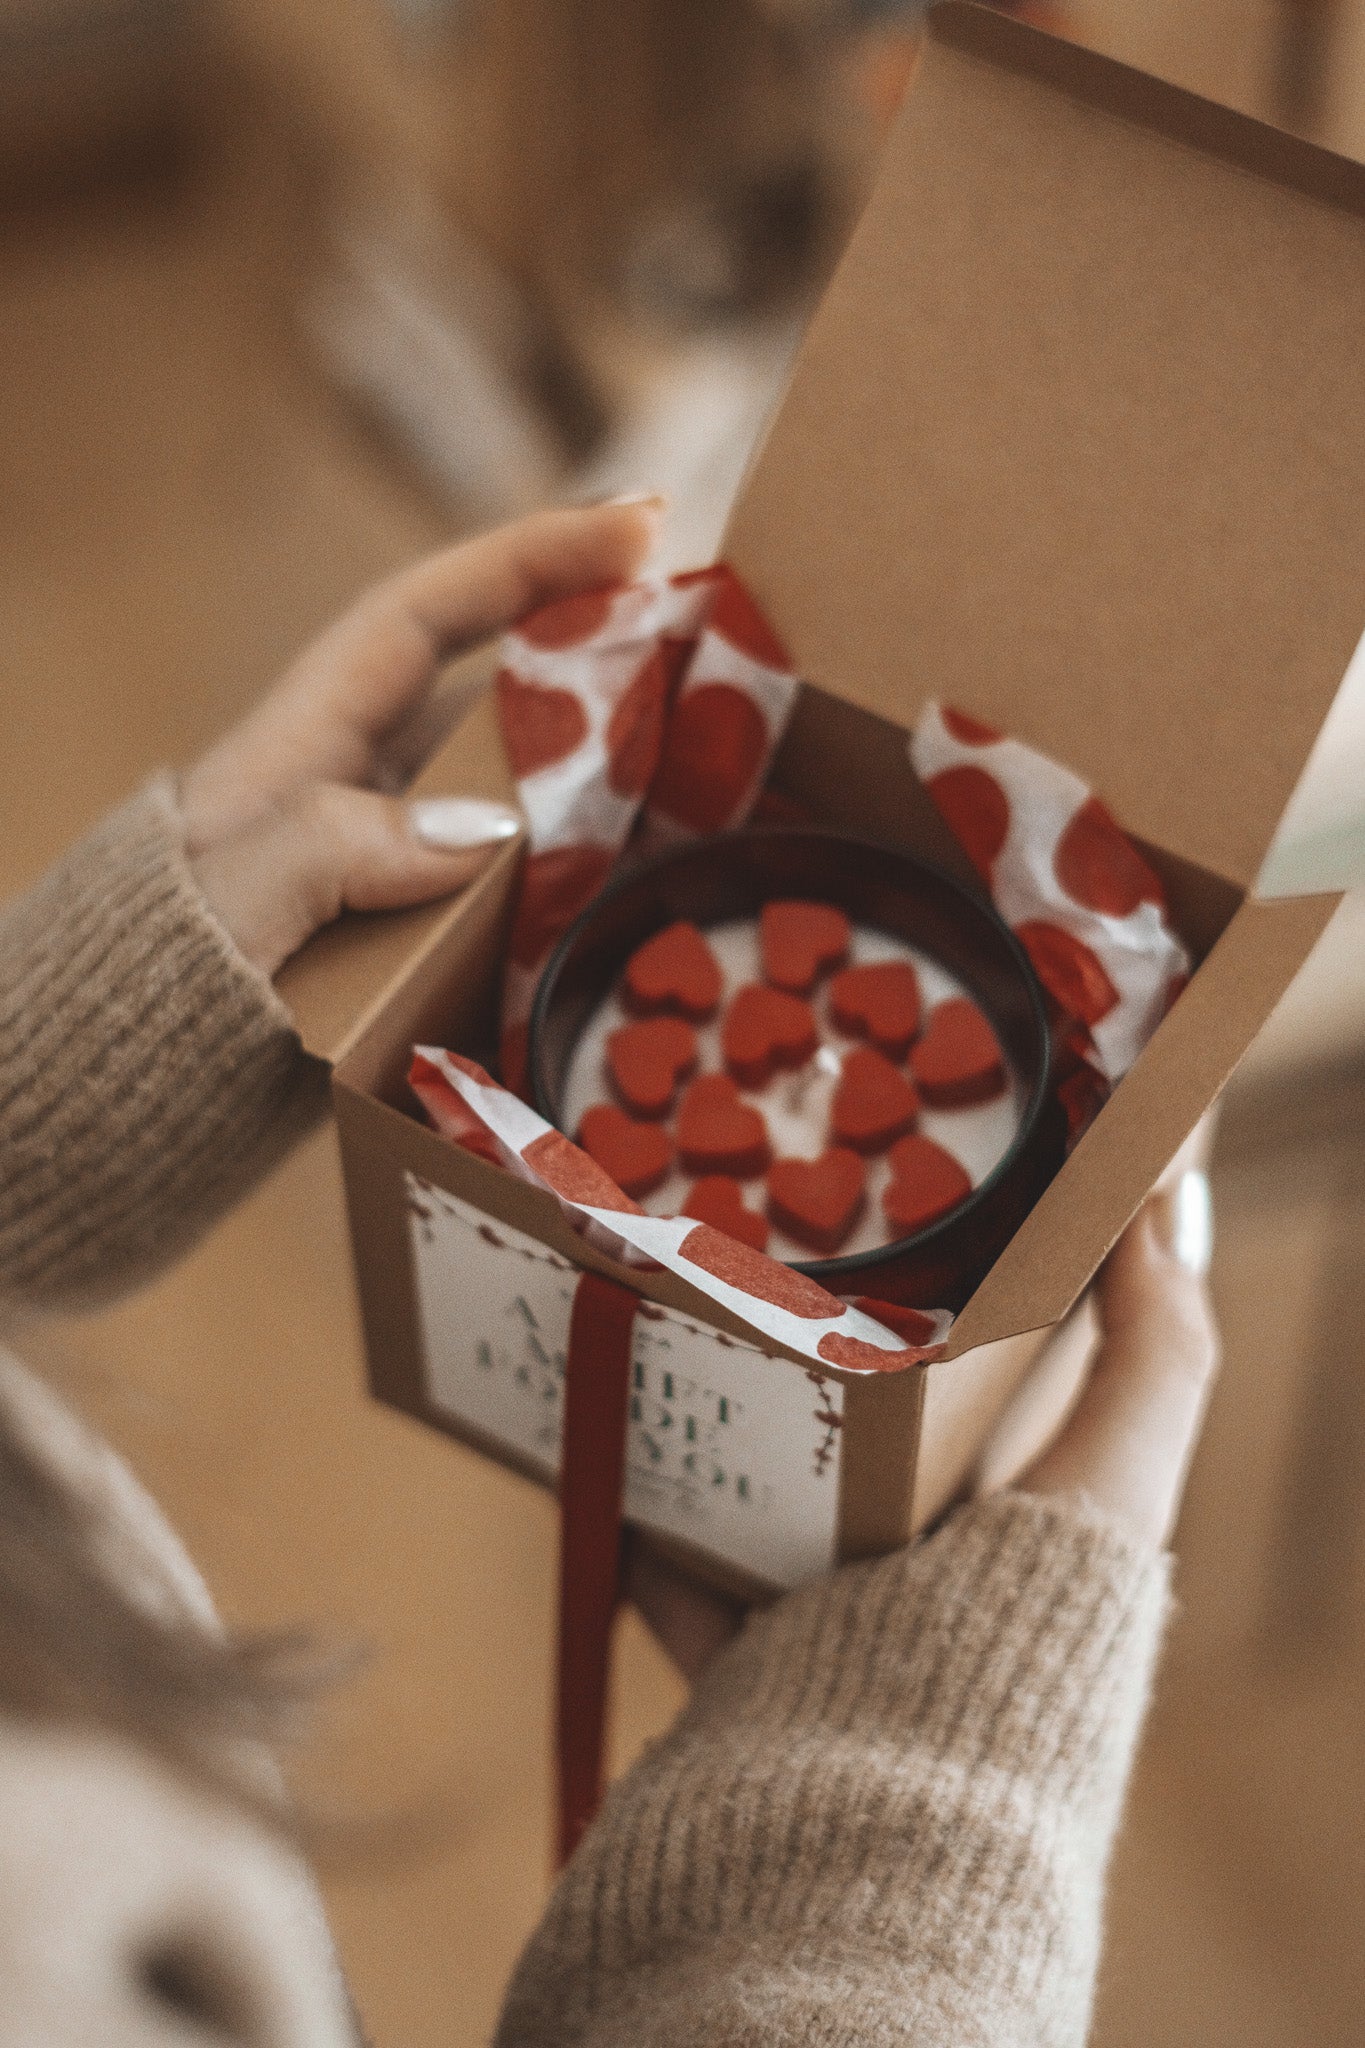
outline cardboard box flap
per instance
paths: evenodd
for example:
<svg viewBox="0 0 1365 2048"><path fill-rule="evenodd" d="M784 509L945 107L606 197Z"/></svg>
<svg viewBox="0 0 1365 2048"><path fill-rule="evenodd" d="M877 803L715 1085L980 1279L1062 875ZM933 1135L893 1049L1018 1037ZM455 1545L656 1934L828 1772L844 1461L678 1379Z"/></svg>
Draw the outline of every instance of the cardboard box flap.
<svg viewBox="0 0 1365 2048"><path fill-rule="evenodd" d="M967 1304L949 1336L949 1357L957 1358L977 1344L1053 1324L1069 1310L1208 1104L1213 1102L1329 921L1341 898L1327 895L1271 903L1248 900L1238 909L1183 995Z"/></svg>
<svg viewBox="0 0 1365 2048"><path fill-rule="evenodd" d="M393 995L426 958L441 949L455 924L485 916L488 896L506 893L508 866L519 857L519 844L514 841L469 890L452 899L399 912L348 913L317 934L284 968L277 980L278 991L293 1015L306 1051L335 1066L352 1052ZM461 793L510 801L513 791L491 700L484 696L458 725L412 785L414 794ZM468 703L492 671L486 651L460 667L465 671L453 694L456 703Z"/></svg>
<svg viewBox="0 0 1365 2048"><path fill-rule="evenodd" d="M1245 887L1253 881L1365 626L1365 417L1358 377L1365 318L1365 169L973 6L935 9L921 72L888 149L878 187L808 336L787 394L733 516L727 549L812 680L905 724L928 695L953 701L1057 756L1091 781L1130 830Z"/></svg>

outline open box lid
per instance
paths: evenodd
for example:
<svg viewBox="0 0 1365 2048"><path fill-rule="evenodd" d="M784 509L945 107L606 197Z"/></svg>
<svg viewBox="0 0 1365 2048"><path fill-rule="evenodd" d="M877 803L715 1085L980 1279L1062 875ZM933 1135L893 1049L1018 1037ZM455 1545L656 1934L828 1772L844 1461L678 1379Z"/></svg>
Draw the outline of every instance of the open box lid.
<svg viewBox="0 0 1365 2048"><path fill-rule="evenodd" d="M1365 410L1359 386L1365 321L1365 169L982 9L954 4L933 10L923 65L886 153L877 188L805 342L790 387L733 516L726 551L789 643L801 674L905 725L929 695L957 704L1064 761L1098 789L1130 832L1250 888L1365 628Z"/></svg>

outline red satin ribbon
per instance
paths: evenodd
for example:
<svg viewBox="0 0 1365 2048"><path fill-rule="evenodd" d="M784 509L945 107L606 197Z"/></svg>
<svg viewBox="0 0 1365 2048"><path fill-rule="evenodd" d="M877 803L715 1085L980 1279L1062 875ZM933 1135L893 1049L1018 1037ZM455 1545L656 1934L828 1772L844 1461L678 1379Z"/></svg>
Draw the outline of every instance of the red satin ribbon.
<svg viewBox="0 0 1365 2048"><path fill-rule="evenodd" d="M568 1860L600 1805L604 1787L604 1745L612 1628L618 1602L626 1437L633 1330L638 1298L633 1292L593 1272L580 1276L571 1314L565 1378L563 1448L560 1488L561 1526L557 1700L558 1848L560 1864Z"/></svg>

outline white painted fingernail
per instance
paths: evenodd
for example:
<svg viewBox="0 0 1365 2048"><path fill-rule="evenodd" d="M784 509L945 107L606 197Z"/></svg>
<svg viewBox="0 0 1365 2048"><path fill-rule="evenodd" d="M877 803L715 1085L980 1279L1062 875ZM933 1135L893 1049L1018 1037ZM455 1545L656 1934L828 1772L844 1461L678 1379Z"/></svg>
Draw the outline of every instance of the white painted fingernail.
<svg viewBox="0 0 1365 2048"><path fill-rule="evenodd" d="M661 511L665 509L668 501L665 494L653 489L638 489L612 495L601 502L607 507L620 507L647 506Z"/></svg>
<svg viewBox="0 0 1365 2048"><path fill-rule="evenodd" d="M1199 1170L1188 1170L1158 1201L1158 1232L1168 1252L1190 1271L1202 1276L1210 1269L1213 1246L1213 1217L1210 1187L1207 1174Z"/></svg>
<svg viewBox="0 0 1365 2048"><path fill-rule="evenodd" d="M522 827L517 813L508 806L491 800L465 797L418 799L407 806L412 833L428 845L444 851L466 850L495 844L513 838Z"/></svg>

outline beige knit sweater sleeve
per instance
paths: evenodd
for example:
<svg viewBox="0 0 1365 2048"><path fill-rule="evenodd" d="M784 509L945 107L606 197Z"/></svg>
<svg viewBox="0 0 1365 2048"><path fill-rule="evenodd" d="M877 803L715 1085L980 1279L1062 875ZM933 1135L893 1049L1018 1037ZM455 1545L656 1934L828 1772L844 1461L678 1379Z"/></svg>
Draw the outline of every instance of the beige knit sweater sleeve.
<svg viewBox="0 0 1365 2048"><path fill-rule="evenodd" d="M1075 2048L1086 2038L1099 1940L1103 1879L1167 1606L1167 1560L1129 1543L1111 1523L1036 1497L1010 1493L959 1511L925 1543L802 1589L752 1624L705 1678L675 1729L617 1786L560 1885L515 1974L497 2048L684 2048L835 2048L890 2048Z"/></svg>
<svg viewBox="0 0 1365 2048"><path fill-rule="evenodd" d="M0 909L0 1305L78 1305L145 1278L181 1251L287 1149L324 1101L321 1071L304 1057L288 1014L267 980L248 964L208 908L188 867L172 785L161 778L105 820L23 896Z"/></svg>
<svg viewBox="0 0 1365 2048"><path fill-rule="evenodd" d="M957 1513L926 1543L807 1587L753 1622L704 1680L677 1726L617 1788L563 1880L517 1972L499 2033L500 2048L655 2048L915 2043L915 2048L1075 2048L1085 2037L1097 1951L1103 1876L1166 1609L1166 1561L1128 1544L1112 1525L1054 1503L1008 1494ZM163 1265L277 1157L321 1102L320 1071L304 1059L287 1012L206 908L184 856L172 788L157 782L110 818L27 895L0 912L0 1304L82 1300Z"/></svg>

